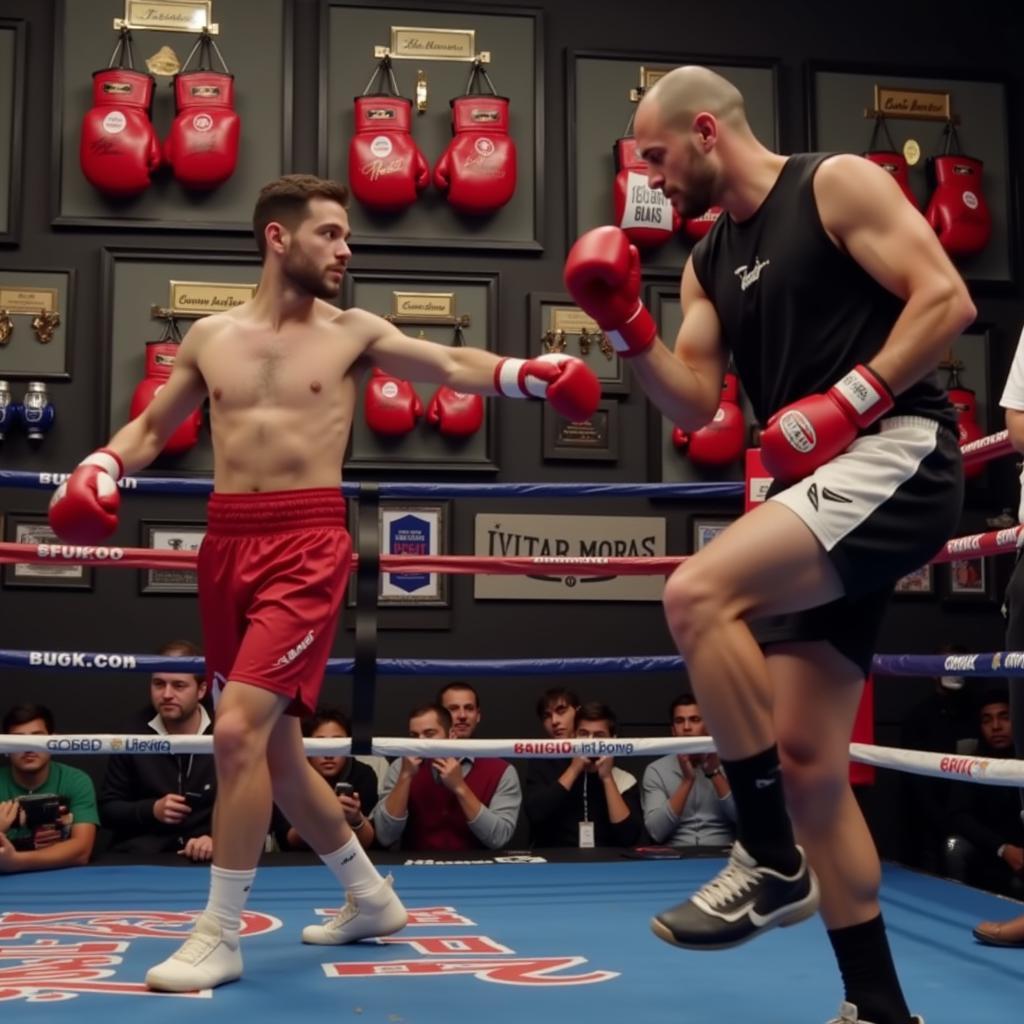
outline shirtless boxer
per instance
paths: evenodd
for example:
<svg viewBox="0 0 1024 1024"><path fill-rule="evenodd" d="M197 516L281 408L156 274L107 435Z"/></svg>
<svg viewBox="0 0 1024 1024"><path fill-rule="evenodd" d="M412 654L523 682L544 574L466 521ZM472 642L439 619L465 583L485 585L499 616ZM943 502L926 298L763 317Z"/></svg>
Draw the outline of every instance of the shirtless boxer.
<svg viewBox="0 0 1024 1024"><path fill-rule="evenodd" d="M578 239L565 264L568 289L630 362L652 402L685 432L708 425L718 408L725 364L730 354L760 423L763 460L776 482L771 499L741 518L672 574L663 593L666 616L731 784L738 812L738 838L726 868L690 899L657 915L651 925L659 938L690 949L724 948L813 915L819 903L844 981L846 996L835 1024L909 1024L911 1018L894 969L878 902L880 868L873 842L848 783L848 743L886 601L896 579L927 561L956 527L961 506L962 478L954 415L933 369L976 313L965 286L926 222L884 170L855 155L804 154L785 158L763 147L750 130L741 93L727 80L703 67L683 67L664 76L642 99L633 122L638 152L648 164L649 186L663 191L683 218L698 217L715 204L725 211L686 263L680 284L684 319L672 352L656 336L656 325L640 301L638 255L618 228L599 228Z"/></svg>
<svg viewBox="0 0 1024 1024"><path fill-rule="evenodd" d="M270 820L273 799L348 892L344 910L328 922L304 928L303 942L335 945L392 933L406 924L406 910L355 838L331 789L305 758L298 716L314 712L350 569L351 549L340 488L342 463L356 405L357 375L370 364L398 377L447 385L461 392L547 398L558 411L576 420L594 413L601 385L582 361L560 355L527 360L504 358L474 347L449 347L407 337L381 317L359 309L341 310L334 305L350 256L345 186L306 175L287 175L262 189L254 210L254 231L264 264L253 300L195 323L178 351L172 374L147 409L79 465L50 501L50 522L59 536L73 543L95 543L116 529L117 478L136 472L154 460L177 425L209 395L214 456L214 490L209 503L207 532L198 557L199 597L209 678L222 684L213 732L218 785L213 824L214 851L209 900L190 937L173 956L149 970L145 983L162 992L206 989L241 977L238 927Z"/></svg>

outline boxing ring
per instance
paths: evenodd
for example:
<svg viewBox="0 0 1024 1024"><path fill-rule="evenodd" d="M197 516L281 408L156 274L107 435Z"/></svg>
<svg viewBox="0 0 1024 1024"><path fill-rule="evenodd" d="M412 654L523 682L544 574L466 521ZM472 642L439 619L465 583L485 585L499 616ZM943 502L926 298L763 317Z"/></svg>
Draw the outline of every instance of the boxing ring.
<svg viewBox="0 0 1024 1024"><path fill-rule="evenodd" d="M12 1021L135 1020L141 1011L151 1020L223 1021L234 1013L258 1021L325 1017L368 1024L451 1024L484 1018L491 1024L569 1019L685 1024L720 1021L766 1024L819 1024L837 1008L842 987L820 918L732 950L709 954L672 949L648 932L650 916L698 887L721 867L714 858L638 859L621 851L528 851L447 857L374 851L375 862L389 865L412 920L404 930L386 939L341 947L303 946L300 927L338 909L334 880L312 859L263 860L243 923L245 974L241 982L211 991L175 995L149 992L141 982L146 969L179 945L206 900L207 874L186 864L114 864L0 877L0 1010ZM711 750L711 738L616 738L602 741L525 739L433 741L371 735L377 676L418 675L508 676L676 671L684 666L679 657L448 659L380 659L376 644L378 575L382 572L529 573L589 575L668 574L679 557L559 559L379 555L375 502L381 497L655 495L676 498L740 495L743 485L521 485L345 484L363 509L356 539L356 656L329 661L327 672L353 676L352 739L305 741L309 753L404 755L474 754L522 759L599 753L625 757ZM978 920L1008 918L1024 911L1024 904L886 864L881 899L895 958L912 1008L931 1024L985 1024L1019 1017L1024 1000L1022 951L981 945L970 934ZM1024 763L851 744L851 759L879 767L986 785L1024 785ZM102 667L105 672L202 671L202 659L101 652L4 650L0 654L3 669L77 672ZM80 735L0 737L0 753L32 749L81 754L212 751L211 737ZM0 544L0 562L59 561L107 567L192 567L192 553L116 547ZM952 539L935 562L1014 551L1019 527ZM955 672L965 676L1024 676L1024 652L956 655ZM875 676L941 675L955 667L946 656L889 655L875 657ZM127 493L202 494L210 481L140 478L120 484ZM0 472L0 487L51 488L61 481L55 475ZM984 461L1010 450L1004 432L965 448L967 459Z"/></svg>

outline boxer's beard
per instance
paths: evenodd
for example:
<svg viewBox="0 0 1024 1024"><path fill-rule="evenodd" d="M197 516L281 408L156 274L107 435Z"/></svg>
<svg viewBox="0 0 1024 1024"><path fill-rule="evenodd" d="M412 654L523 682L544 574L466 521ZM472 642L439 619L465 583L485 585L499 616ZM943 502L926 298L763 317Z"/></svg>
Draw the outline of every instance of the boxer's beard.
<svg viewBox="0 0 1024 1024"><path fill-rule="evenodd" d="M693 176L681 196L683 203L678 212L685 220L699 217L706 213L715 204L714 193L714 173L712 168L706 163L693 168Z"/></svg>
<svg viewBox="0 0 1024 1024"><path fill-rule="evenodd" d="M336 298L341 291L341 279L336 284L326 279L324 270L320 268L301 250L292 245L289 249L282 266L282 272L287 281L296 288L300 289L317 298L328 300Z"/></svg>

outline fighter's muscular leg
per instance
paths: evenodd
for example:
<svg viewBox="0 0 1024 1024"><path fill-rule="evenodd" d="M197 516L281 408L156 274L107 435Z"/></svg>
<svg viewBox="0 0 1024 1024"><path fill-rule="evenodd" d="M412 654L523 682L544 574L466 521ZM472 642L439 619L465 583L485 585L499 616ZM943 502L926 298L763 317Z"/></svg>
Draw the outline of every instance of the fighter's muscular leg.
<svg viewBox="0 0 1024 1024"><path fill-rule="evenodd" d="M684 658L704 718L723 758L733 760L751 756L774 743L769 676L765 659L746 622L752 618L795 611L826 603L842 595L842 586L837 573L814 535L790 509L769 501L738 520L708 546L681 565L667 581L663 602L670 630Z"/></svg>
<svg viewBox="0 0 1024 1024"><path fill-rule="evenodd" d="M233 870L246 870L256 867L268 830L272 809L271 780L267 759L269 738L289 702L288 698L254 686L232 681L227 684L219 700L214 723L214 748L217 778L217 793L213 818L214 862L218 867Z"/></svg>
<svg viewBox="0 0 1024 1024"><path fill-rule="evenodd" d="M788 806L796 834L821 882L821 914L828 928L839 928L864 922L879 914L880 865L874 843L848 781L849 743L863 685L862 672L825 642L775 645L768 650L767 664L775 695L774 720Z"/></svg>

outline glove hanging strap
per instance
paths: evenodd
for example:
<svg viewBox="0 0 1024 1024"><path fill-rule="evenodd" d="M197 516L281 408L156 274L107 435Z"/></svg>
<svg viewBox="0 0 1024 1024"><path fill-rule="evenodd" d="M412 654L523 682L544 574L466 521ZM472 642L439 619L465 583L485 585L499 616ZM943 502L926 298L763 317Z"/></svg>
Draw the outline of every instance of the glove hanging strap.
<svg viewBox="0 0 1024 1024"><path fill-rule="evenodd" d="M962 155L962 149L955 124L952 120L946 122L943 131L943 146L942 155Z"/></svg>
<svg viewBox="0 0 1024 1024"><path fill-rule="evenodd" d="M394 75L392 61L390 55L385 55L378 63L361 95L365 96L369 94L374 87L379 75L380 84L375 95L390 95L398 98L402 98Z"/></svg>
<svg viewBox="0 0 1024 1024"><path fill-rule="evenodd" d="M899 152L889 131L887 121L885 117L880 115L875 118L875 122L870 139L868 148L869 152L881 151L878 145L879 134L884 135L884 139L888 146L888 150L894 152Z"/></svg>
<svg viewBox="0 0 1024 1024"><path fill-rule="evenodd" d="M478 57L473 62L464 91L464 95L497 95L495 87ZM484 85L488 91L485 92Z"/></svg>
<svg viewBox="0 0 1024 1024"><path fill-rule="evenodd" d="M116 59L118 69L134 70L134 62L131 41L131 31L126 27L122 27L119 32L119 37L108 63L108 68L114 68Z"/></svg>
<svg viewBox="0 0 1024 1024"><path fill-rule="evenodd" d="M186 72L194 56L198 53L198 63L195 70L200 71L213 71L212 56L214 52L222 67L222 73L230 76L231 73L216 43L208 29L204 27L192 49L183 64L179 73Z"/></svg>
<svg viewBox="0 0 1024 1024"><path fill-rule="evenodd" d="M177 318L172 315L168 315L164 317L165 323L163 333L157 342L172 342L177 344L181 344L183 340L177 323Z"/></svg>

